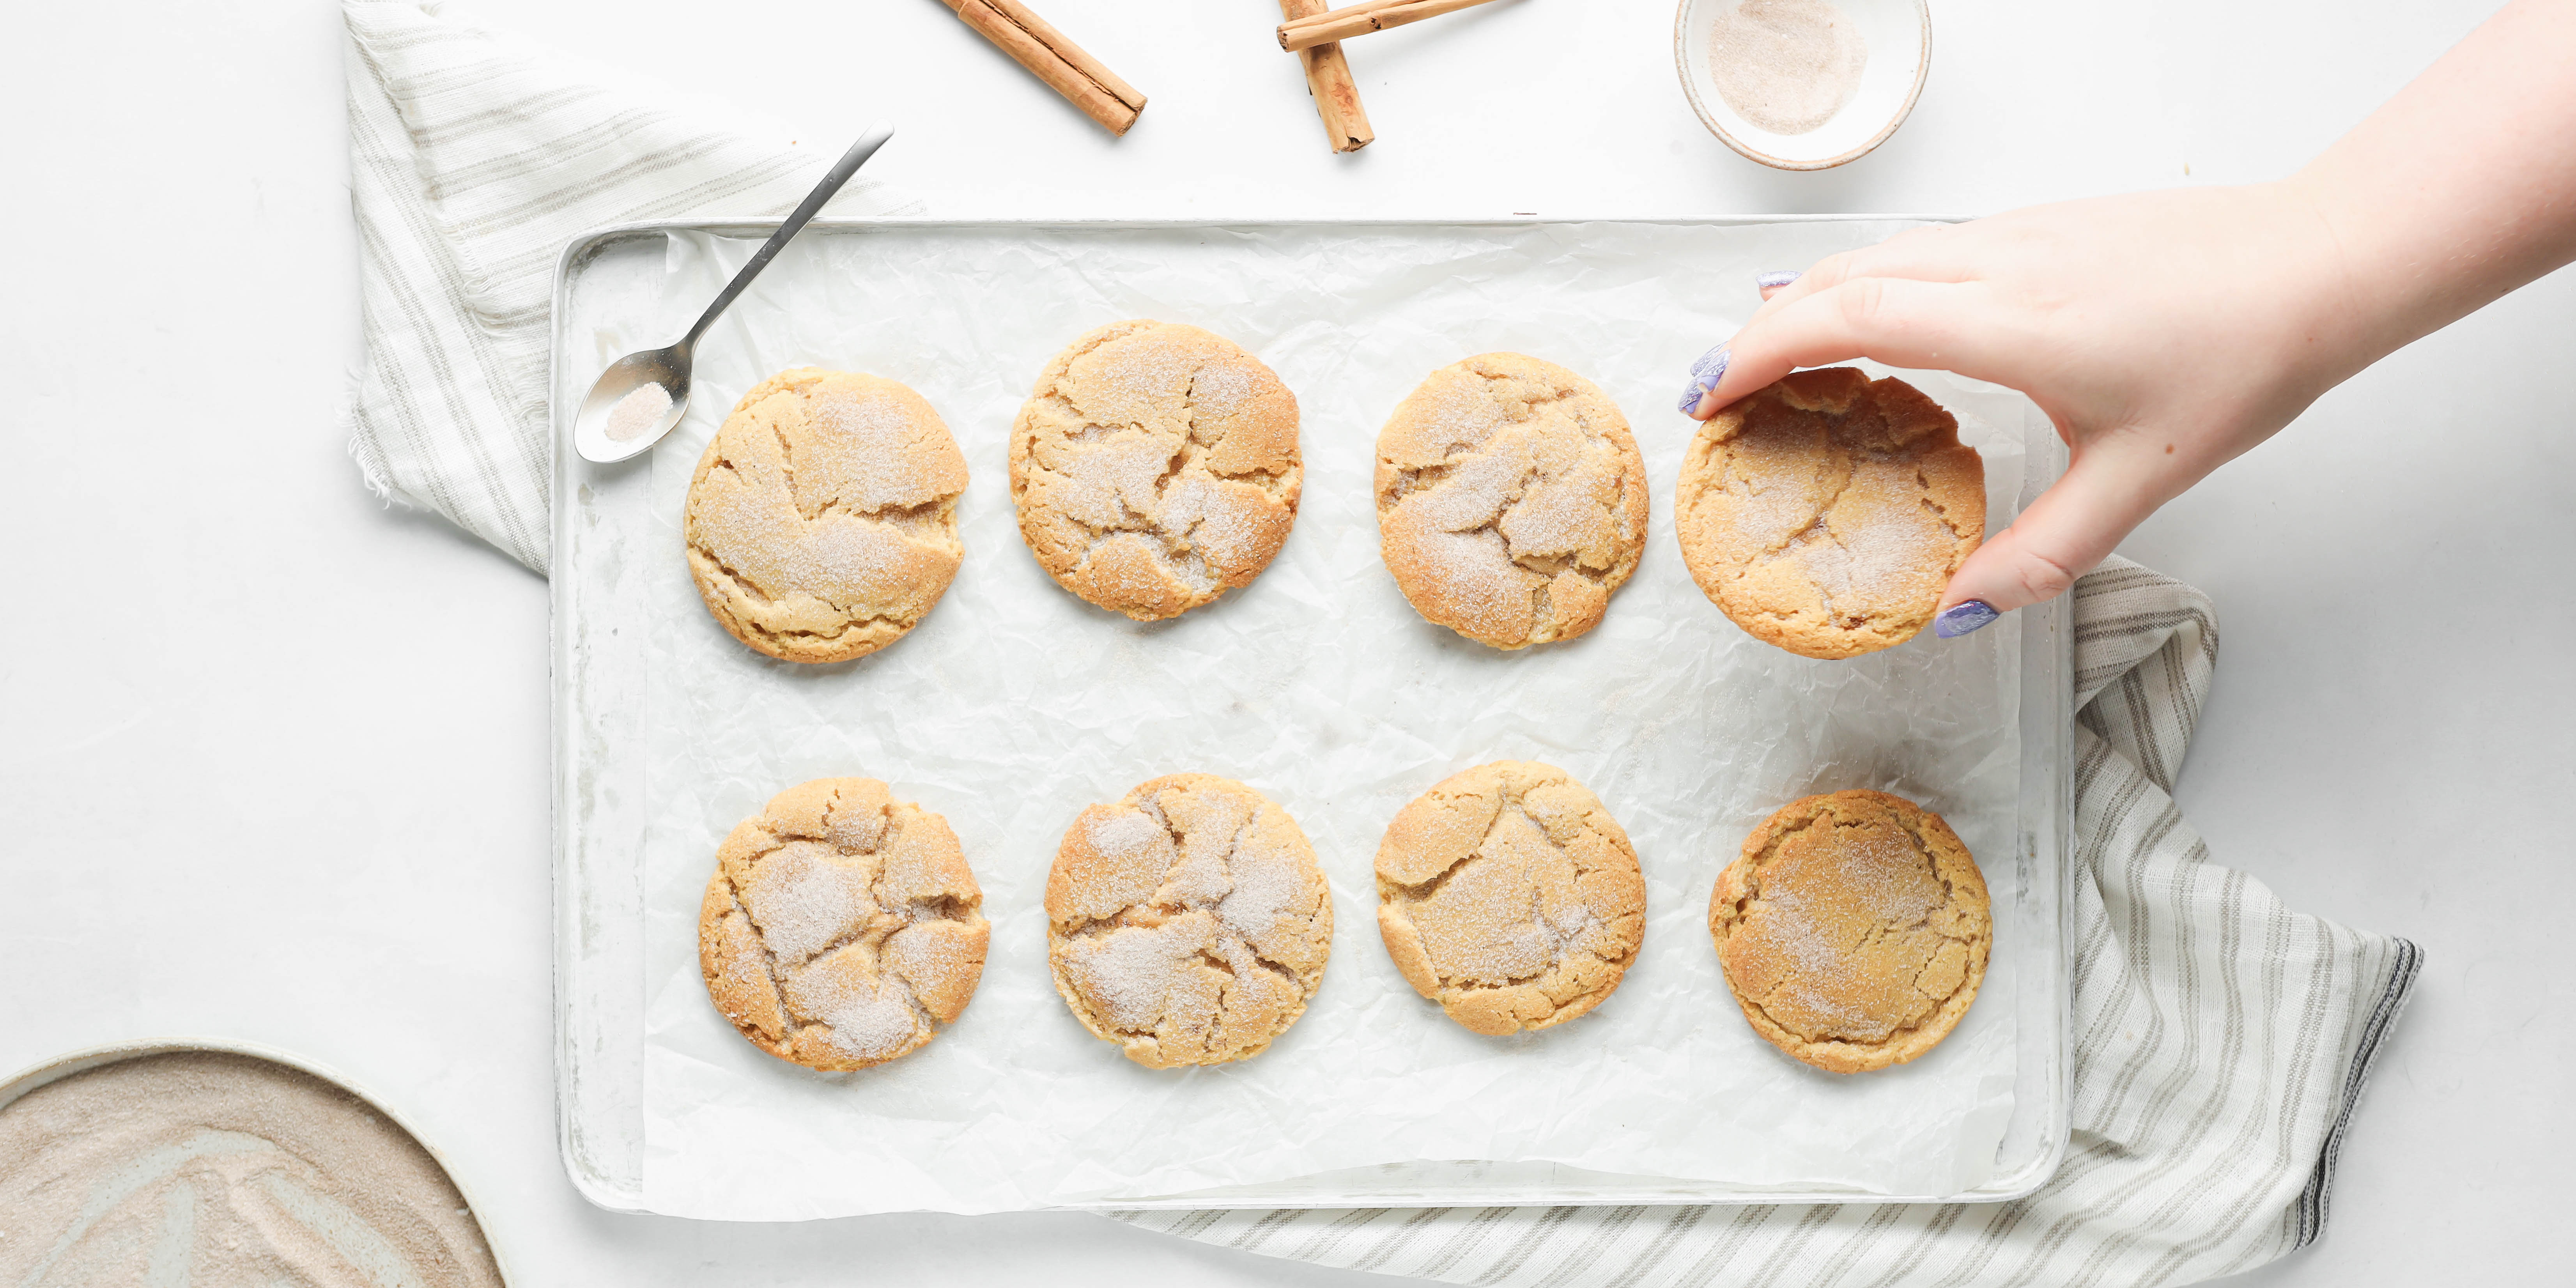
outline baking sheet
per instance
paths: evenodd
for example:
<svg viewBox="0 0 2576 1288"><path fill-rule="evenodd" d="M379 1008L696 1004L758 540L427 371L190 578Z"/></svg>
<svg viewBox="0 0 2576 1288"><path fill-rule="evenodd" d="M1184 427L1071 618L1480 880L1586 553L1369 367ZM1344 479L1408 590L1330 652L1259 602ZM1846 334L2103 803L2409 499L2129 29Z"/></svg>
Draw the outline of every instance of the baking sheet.
<svg viewBox="0 0 2576 1288"><path fill-rule="evenodd" d="M1568 1191L1963 1196L1991 1187L2020 1101L2062 1094L2030 1047L2063 1038L2017 996L2034 982L2053 997L2054 906L2030 911L2031 758L2063 750L2025 745L2023 613L1958 643L1928 639L1847 663L1802 660L1746 638L1692 585L1671 534L1671 485L1692 426L1670 407L1689 361L1753 309L1752 274L1882 239L1901 221L1728 226L1654 224L1190 227L839 225L799 239L700 345L696 399L672 442L622 468L566 462L557 528L558 648L567 669L567 863L590 890L566 925L576 963L638 919L626 988L576 981L620 1022L567 1027L573 1063L636 1066L589 1105L635 1124L628 1182L635 1207L703 1218L796 1219L922 1208L963 1212L1159 1199L1365 1201L1473 1163L1540 1202ZM1176 621L1140 626L1055 588L1019 541L1003 471L1006 427L1044 360L1090 326L1138 315L1205 325L1261 355L1300 397L1307 484L1294 535L1255 585ZM1138 1069L1078 1026L1051 989L1040 893L1058 838L1081 806L1184 769L1236 776L1278 799L1309 833L1336 894L1333 963L1309 1013L1262 1057L1179 1074ZM813 1075L751 1049L708 1005L695 962L695 914L718 840L779 788L833 774L870 774L950 819L979 875L994 936L982 988L963 1019L917 1055L860 1074ZM968 559L943 604L906 640L873 658L821 668L767 661L708 619L679 556L678 514L695 458L739 393L784 366L862 369L910 383L942 411L974 471L959 512ZM1503 655L1419 620L1379 564L1369 475L1375 431L1400 397L1435 367L1493 348L1531 352L1594 378L1630 416L1654 493L1643 565L1585 639ZM1998 912L1996 952L1977 1006L1933 1055L1885 1073L1839 1079L1783 1058L1752 1034L1727 994L1702 922L1709 884L1755 822L1789 798L1852 786L1896 791L1943 813L1982 861ZM1503 757L1558 763L1598 792L1635 839L1649 886L1647 940L1621 991L1592 1015L1554 1031L1497 1040L1465 1033L1402 983L1375 936L1370 865L1383 825L1404 802L1457 769ZM570 406L608 359L677 334L757 242L678 229L584 251L558 321L557 406ZM1908 374L1955 413L1986 462L1993 525L2012 514L2046 425L2018 394L1938 374Z"/></svg>

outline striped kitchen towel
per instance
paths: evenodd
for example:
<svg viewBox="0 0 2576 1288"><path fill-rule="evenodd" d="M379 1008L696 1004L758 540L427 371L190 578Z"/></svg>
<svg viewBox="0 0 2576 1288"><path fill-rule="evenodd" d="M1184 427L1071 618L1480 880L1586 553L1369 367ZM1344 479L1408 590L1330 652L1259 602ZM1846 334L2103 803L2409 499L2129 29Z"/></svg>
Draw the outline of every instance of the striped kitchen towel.
<svg viewBox="0 0 2576 1288"><path fill-rule="evenodd" d="M2076 605L2075 879L2073 1137L2058 1174L2030 1198L2003 1204L1183 1211L1125 1211L1117 1217L1138 1226L1272 1256L1460 1283L1555 1288L1929 1288L1933 1285L2169 1286L2247 1270L2315 1240L2323 1228L2338 1149L2374 1058L2411 988L2421 955L2408 941L2357 932L2288 910L2259 881L2213 863L2169 796L2212 677L2218 636L2209 601L2192 587L2116 558L2078 583Z"/></svg>
<svg viewBox="0 0 2576 1288"><path fill-rule="evenodd" d="M692 99L529 48L431 3L362 1L345 4L352 202L359 232L365 361L350 408L350 452L377 495L436 511L540 573L547 567L549 442L547 396L551 279L558 255L572 236L612 223L675 217L770 217L792 210L849 141L818 138L819 149L798 148L782 129L743 117L715 100ZM913 214L919 205L862 176L826 209L839 214Z"/></svg>

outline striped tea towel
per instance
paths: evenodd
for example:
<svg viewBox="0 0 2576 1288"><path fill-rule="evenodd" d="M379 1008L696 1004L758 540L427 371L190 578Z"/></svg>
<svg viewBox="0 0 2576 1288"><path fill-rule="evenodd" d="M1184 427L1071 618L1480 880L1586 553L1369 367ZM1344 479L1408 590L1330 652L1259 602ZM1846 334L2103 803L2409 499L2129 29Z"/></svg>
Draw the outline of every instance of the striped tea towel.
<svg viewBox="0 0 2576 1288"><path fill-rule="evenodd" d="M549 543L547 382L552 274L559 252L575 234L613 223L675 217L769 217L793 209L849 140L819 138L820 149L793 147L786 133L707 100L686 99L595 67L552 57L465 21L436 3L355 0L345 5L352 200L360 236L362 316L366 356L353 398L350 449L369 487L382 496L436 511L540 573L546 569ZM863 176L834 198L832 214L903 214L920 207Z"/></svg>
<svg viewBox="0 0 2576 1288"><path fill-rule="evenodd" d="M2139 1286L2189 1283L2249 1269L2314 1240L2322 1230L2338 1147L2381 1041L2410 991L2421 954L2407 941L2356 932L2287 910L2260 882L2212 863L2169 795L2212 678L2218 636L2209 601L2192 587L2116 558L2077 584L2077 676L2073 1136L2059 1173L2031 1198L2005 1204L1507 1208L1121 1212L1117 1217L1139 1226L1273 1256L1460 1283L1548 1288L1928 1288L1932 1285Z"/></svg>

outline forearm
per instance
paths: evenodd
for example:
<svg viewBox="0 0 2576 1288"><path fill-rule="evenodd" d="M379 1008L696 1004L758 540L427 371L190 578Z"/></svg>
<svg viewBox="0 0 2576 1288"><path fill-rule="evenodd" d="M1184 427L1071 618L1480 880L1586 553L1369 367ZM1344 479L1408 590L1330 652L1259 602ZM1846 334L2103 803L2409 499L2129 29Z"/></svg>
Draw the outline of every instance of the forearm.
<svg viewBox="0 0 2576 1288"><path fill-rule="evenodd" d="M2279 189L2317 220L2328 249L2328 267L2314 293L2314 329L2327 386L2576 258L2576 0L2514 0L2429 68L2401 92Z"/></svg>

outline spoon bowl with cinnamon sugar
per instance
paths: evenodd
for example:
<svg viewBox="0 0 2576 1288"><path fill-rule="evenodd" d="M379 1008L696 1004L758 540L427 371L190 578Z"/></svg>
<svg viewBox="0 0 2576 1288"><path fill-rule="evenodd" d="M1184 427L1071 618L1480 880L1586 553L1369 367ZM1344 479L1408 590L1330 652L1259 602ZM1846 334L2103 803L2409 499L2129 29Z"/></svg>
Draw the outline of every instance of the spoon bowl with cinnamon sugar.
<svg viewBox="0 0 2576 1288"><path fill-rule="evenodd" d="M1684 92L1698 116L1721 141L1746 158L1784 170L1817 170L1842 165L1871 151L1893 134L1911 112L1928 72L1931 36L1927 0L1679 0L1675 28L1676 63Z"/></svg>

